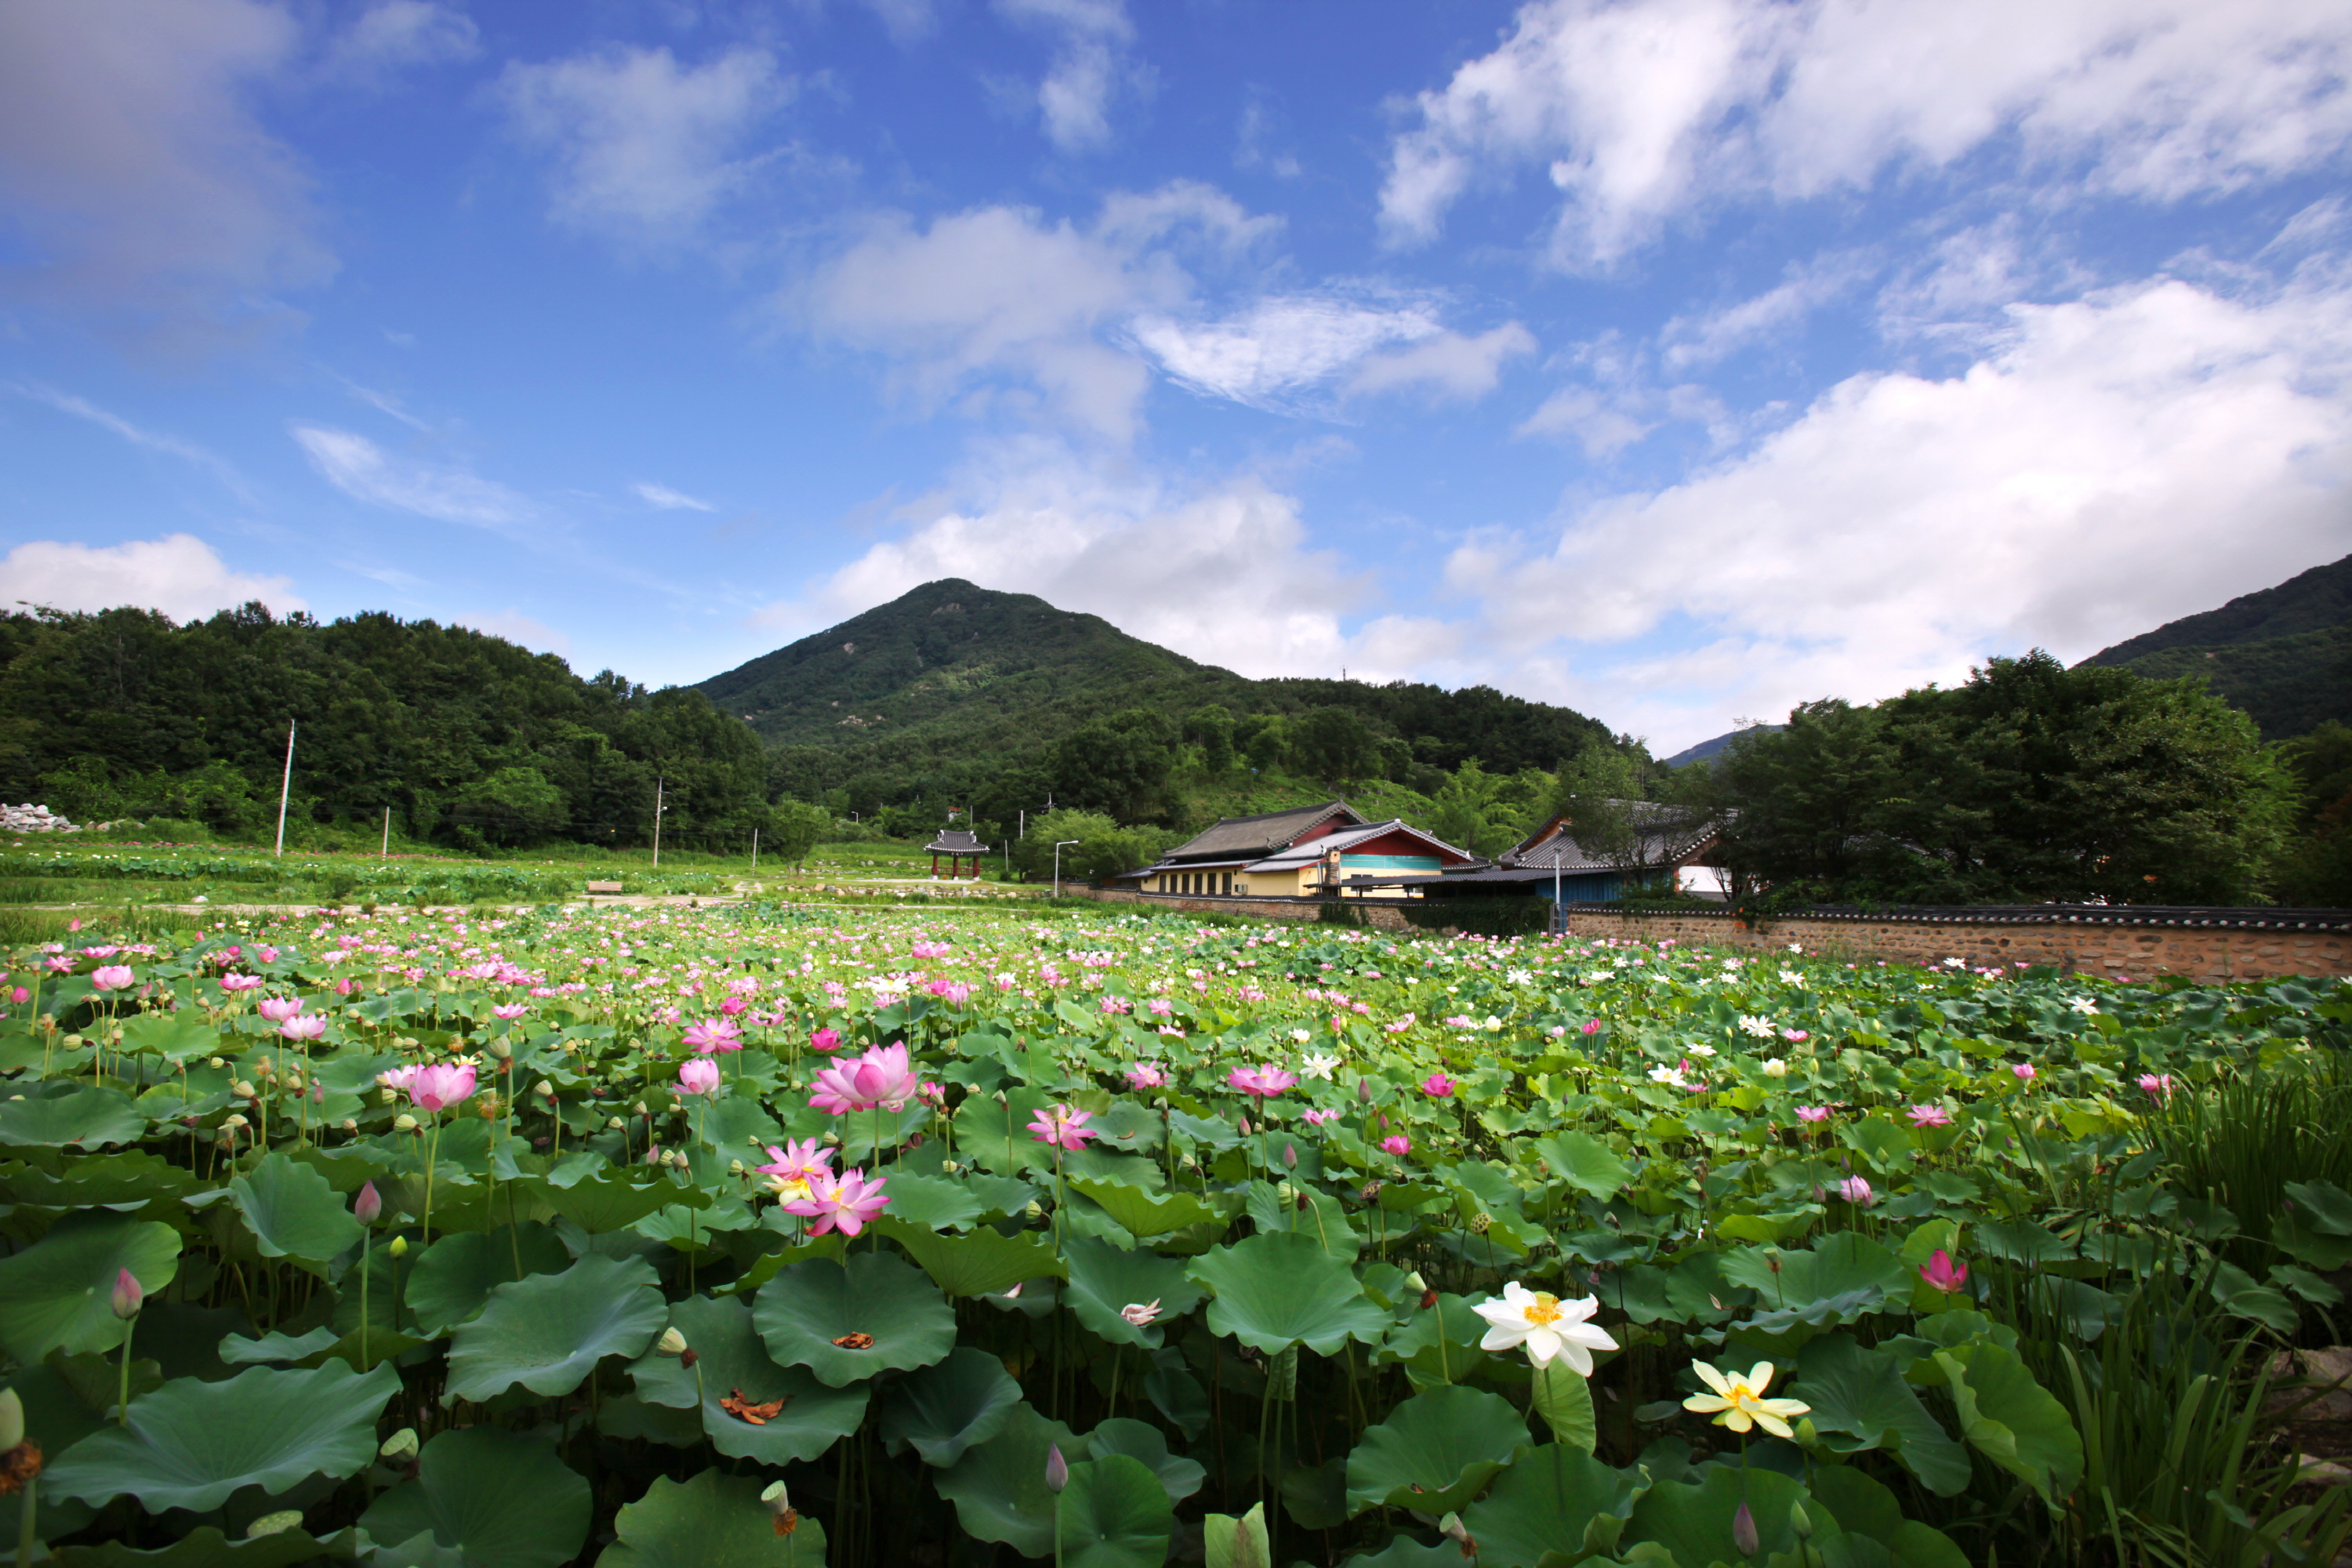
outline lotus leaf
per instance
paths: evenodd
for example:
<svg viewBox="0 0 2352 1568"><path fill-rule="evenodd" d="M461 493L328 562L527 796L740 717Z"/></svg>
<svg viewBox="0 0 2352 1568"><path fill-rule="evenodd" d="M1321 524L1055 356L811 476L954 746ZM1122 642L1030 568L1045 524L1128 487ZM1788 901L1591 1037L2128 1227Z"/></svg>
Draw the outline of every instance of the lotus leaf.
<svg viewBox="0 0 2352 1568"><path fill-rule="evenodd" d="M899 1244L950 1298L997 1294L1027 1279L1065 1277L1067 1269L1049 1237L1034 1233L1011 1237L988 1227L964 1237L946 1237L924 1226L886 1215L874 1222L875 1228Z"/></svg>
<svg viewBox="0 0 2352 1568"><path fill-rule="evenodd" d="M1950 1538L1930 1525L1905 1519L1894 1492L1851 1465L1825 1465L1813 1468L1808 1480L1811 1496L1828 1508L1844 1536L1870 1538L1888 1549L1892 1562L1912 1568L1969 1568L1968 1557Z"/></svg>
<svg viewBox="0 0 2352 1568"><path fill-rule="evenodd" d="M217 1355L226 1365L239 1366L257 1363L278 1363L301 1362L329 1351L340 1339L333 1328L321 1327L295 1337L278 1331L254 1339L236 1334L225 1335L218 1343Z"/></svg>
<svg viewBox="0 0 2352 1568"><path fill-rule="evenodd" d="M2083 1476L2084 1452L2081 1438L2061 1403L2035 1381L2016 1352L1995 1343L1982 1342L1935 1352L1934 1362L1948 1376L1965 1440L1996 1463L2030 1484L2053 1508L2072 1490Z"/></svg>
<svg viewBox="0 0 2352 1568"><path fill-rule="evenodd" d="M436 1547L457 1553L467 1568L553 1568L572 1559L585 1542L592 1514L589 1483L557 1457L551 1433L545 1438L478 1426L443 1431L423 1446L417 1476L380 1495L361 1519L361 1527L378 1542L404 1542L428 1531Z"/></svg>
<svg viewBox="0 0 2352 1568"><path fill-rule="evenodd" d="M287 1568L329 1557L349 1556L352 1533L347 1531L322 1542L299 1528L233 1541L214 1525L201 1525L168 1546L143 1551L120 1541L55 1548L47 1561L61 1568ZM45 1504L41 1516L45 1525L50 1517Z"/></svg>
<svg viewBox="0 0 2352 1568"><path fill-rule="evenodd" d="M860 1252L837 1262L815 1258L782 1269L758 1290L754 1310L756 1326L772 1356L783 1365L807 1367L824 1384L837 1388L883 1373L926 1366L944 1358L955 1344L955 1315L931 1281L912 1267L887 1254Z"/></svg>
<svg viewBox="0 0 2352 1568"><path fill-rule="evenodd" d="M927 1464L942 1468L954 1465L971 1447L994 1437L1021 1399L1021 1389L998 1358L976 1348L959 1348L943 1360L892 1383L881 1410L880 1432L886 1441L908 1443Z"/></svg>
<svg viewBox="0 0 2352 1568"><path fill-rule="evenodd" d="M760 1497L765 1482L760 1478L737 1478L707 1468L682 1484L658 1476L643 1497L621 1508L614 1524L619 1539L597 1558L597 1568L824 1568L828 1542L821 1521L802 1516L789 1534L777 1534L773 1516Z"/></svg>
<svg viewBox="0 0 2352 1568"><path fill-rule="evenodd" d="M1203 1525L1205 1568L1272 1568L1271 1547L1262 1503L1258 1503L1241 1517L1213 1513L1206 1515Z"/></svg>
<svg viewBox="0 0 2352 1568"><path fill-rule="evenodd" d="M1375 1343L1392 1320L1366 1297L1349 1266L1330 1255L1316 1238L1293 1233L1257 1235L1201 1257L1188 1269L1189 1276L1215 1293L1205 1316L1212 1333L1234 1335L1246 1344L1271 1354L1301 1343L1321 1355L1331 1355L1349 1339Z"/></svg>
<svg viewBox="0 0 2352 1568"><path fill-rule="evenodd" d="M129 1097L115 1089L51 1081L19 1098L0 1100L0 1145L94 1148L104 1144L134 1142L145 1134L149 1123Z"/></svg>
<svg viewBox="0 0 2352 1568"><path fill-rule="evenodd" d="M1196 1461L1171 1453L1165 1435L1145 1422L1117 1416L1102 1421L1087 1436L1088 1453L1098 1460L1117 1452L1141 1461L1161 1482L1172 1505L1198 1492L1205 1479L1205 1468Z"/></svg>
<svg viewBox="0 0 2352 1568"><path fill-rule="evenodd" d="M315 1168L273 1152L230 1183L230 1190L264 1258L289 1257L313 1273L324 1274L327 1262L359 1246L363 1230L341 1196Z"/></svg>
<svg viewBox="0 0 2352 1568"><path fill-rule="evenodd" d="M980 1220L985 1206L965 1183L940 1176L895 1172L888 1177L889 1215L892 1218L933 1230L966 1230Z"/></svg>
<svg viewBox="0 0 2352 1568"><path fill-rule="evenodd" d="M1654 1543L1666 1548L1678 1564L1767 1561L1775 1553L1793 1552L1797 1543L1790 1508L1805 1496L1798 1481L1769 1468L1710 1466L1697 1482L1661 1479L1635 1502L1623 1543ZM1759 1532L1759 1552L1744 1555L1734 1542L1732 1531L1737 1511L1744 1500Z"/></svg>
<svg viewBox="0 0 2352 1568"><path fill-rule="evenodd" d="M1101 1206L1123 1228L1140 1240L1171 1233L1191 1225L1218 1222L1222 1216L1203 1200L1188 1194L1174 1194L1157 1197L1136 1186L1108 1180L1078 1178L1070 1180L1072 1189Z"/></svg>
<svg viewBox="0 0 2352 1568"><path fill-rule="evenodd" d="M449 1380L444 1401L483 1400L518 1384L540 1395L557 1395L572 1390L605 1355L635 1357L665 1326L667 1313L652 1267L640 1259L619 1260L591 1253L560 1274L533 1276L495 1288L481 1314L456 1330L449 1352Z"/></svg>
<svg viewBox="0 0 2352 1568"><path fill-rule="evenodd" d="M709 1204L711 1196L697 1188L679 1186L662 1173L642 1181L618 1170L611 1170L561 1185L545 1177L522 1184L530 1186L552 1213L569 1220L592 1236L625 1229L665 1206L679 1204L700 1207Z"/></svg>
<svg viewBox="0 0 2352 1568"><path fill-rule="evenodd" d="M1488 1495L1463 1510L1463 1521L1478 1544L1480 1564L1496 1568L1533 1568L1549 1552L1559 1552L1565 1561L1612 1554L1643 1489L1637 1469L1619 1470L1564 1444L1551 1444L1529 1449L1504 1470Z"/></svg>
<svg viewBox="0 0 2352 1568"><path fill-rule="evenodd" d="M1516 1447L1527 1439L1526 1423L1510 1403L1493 1394L1453 1385L1418 1393L1396 1406L1385 1421L1368 1429L1347 1458L1348 1505L1351 1514L1380 1505L1408 1508L1433 1515L1460 1509L1510 1461Z"/></svg>
<svg viewBox="0 0 2352 1568"><path fill-rule="evenodd" d="M1076 1237L1066 1241L1063 1249L1068 1270L1067 1301L1087 1329L1108 1342L1156 1349L1165 1342L1164 1321L1181 1320L1196 1307L1204 1296L1202 1288L1187 1276L1183 1263L1148 1253L1126 1251L1095 1237ZM1124 1308L1159 1303L1159 1317L1140 1327L1121 1316Z"/></svg>
<svg viewBox="0 0 2352 1568"><path fill-rule="evenodd" d="M0 1178L0 1198L17 1204L60 1208L80 1208L106 1205L134 1206L178 1199L197 1184L194 1174L153 1154L134 1150L78 1157L55 1172L12 1164Z"/></svg>
<svg viewBox="0 0 2352 1568"><path fill-rule="evenodd" d="M668 1324L679 1331L697 1354L697 1365L689 1370L677 1359L649 1352L629 1367L639 1396L653 1405L698 1410L703 1427L720 1454L775 1467L816 1458L861 1425L868 1400L864 1387L829 1387L803 1369L779 1366L770 1356L755 1329L751 1306L741 1299L695 1296L672 1306ZM730 1397L755 1408L780 1402L782 1407L756 1422L725 1407Z"/></svg>
<svg viewBox="0 0 2352 1568"><path fill-rule="evenodd" d="M1093 1460L1070 1464L1068 1481L1059 1499L1057 1557L1066 1568L1160 1568L1167 1560L1173 1524L1172 1502L1160 1478L1141 1461L1125 1453L1113 1453Z"/></svg>
<svg viewBox="0 0 2352 1568"><path fill-rule="evenodd" d="M1967 1485L1971 1469L1964 1448L1946 1432L1905 1378L1902 1363L1885 1350L1865 1351L1844 1334L1814 1341L1804 1348L1798 1361L1797 1396L1811 1405L1811 1418L1831 1449L1843 1453L1878 1447L1888 1451L1934 1493L1957 1496Z"/></svg>
<svg viewBox="0 0 2352 1568"><path fill-rule="evenodd" d="M18 1363L37 1363L54 1348L74 1352L110 1350L122 1342L126 1326L110 1310L110 1292L120 1272L127 1268L149 1294L160 1291L177 1273L181 1237L167 1225L100 1212L76 1213L63 1217L36 1244L0 1260L0 1342Z"/></svg>
<svg viewBox="0 0 2352 1568"><path fill-rule="evenodd" d="M1590 1456L1597 1447L1596 1415L1588 1380L1569 1365L1563 1355L1532 1374L1531 1404L1558 1443Z"/></svg>
<svg viewBox="0 0 2352 1568"><path fill-rule="evenodd" d="M996 1436L971 1447L958 1463L940 1472L935 1482L939 1494L954 1503L964 1532L981 1540L1006 1543L1027 1557L1040 1557L1053 1551L1055 1529L1054 1498L1045 1480L1049 1448L1058 1445L1066 1463L1080 1450L1077 1437L1067 1426L1044 1416L1024 1402L1015 1405Z"/></svg>
<svg viewBox="0 0 2352 1568"><path fill-rule="evenodd" d="M127 1425L94 1430L58 1458L42 1478L44 1489L98 1506L128 1492L152 1514L174 1508L201 1511L218 1507L241 1487L255 1486L274 1496L317 1474L341 1479L360 1471L375 1455L375 1420L400 1384L390 1367L358 1374L338 1362L303 1372L255 1367L220 1383L180 1378L131 1402Z"/></svg>
<svg viewBox="0 0 2352 1568"><path fill-rule="evenodd" d="M526 1221L522 1226L441 1237L415 1258L403 1289L404 1301L414 1317L415 1331L425 1338L436 1337L478 1314L497 1287L535 1275L562 1272L572 1260L560 1238L545 1226Z"/></svg>

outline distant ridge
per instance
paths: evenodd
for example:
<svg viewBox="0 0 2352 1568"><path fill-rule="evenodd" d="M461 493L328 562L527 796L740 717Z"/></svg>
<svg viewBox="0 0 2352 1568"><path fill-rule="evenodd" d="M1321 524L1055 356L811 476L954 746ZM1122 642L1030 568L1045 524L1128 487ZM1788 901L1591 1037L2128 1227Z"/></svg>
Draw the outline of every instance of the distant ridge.
<svg viewBox="0 0 2352 1568"><path fill-rule="evenodd" d="M2281 584L2232 599L2218 609L2189 616L2094 654L2081 663L2128 668L2156 679L2204 675L2216 693L2253 716L2267 740L2302 735L2328 721L2352 721L2352 556L2300 574Z"/></svg>
<svg viewBox="0 0 2352 1568"><path fill-rule="evenodd" d="M1720 754L1735 741L1748 733L1776 732L1786 727L1776 724L1759 724L1738 729L1699 742L1664 760L1666 766L1678 768L1698 761L1710 761Z"/></svg>

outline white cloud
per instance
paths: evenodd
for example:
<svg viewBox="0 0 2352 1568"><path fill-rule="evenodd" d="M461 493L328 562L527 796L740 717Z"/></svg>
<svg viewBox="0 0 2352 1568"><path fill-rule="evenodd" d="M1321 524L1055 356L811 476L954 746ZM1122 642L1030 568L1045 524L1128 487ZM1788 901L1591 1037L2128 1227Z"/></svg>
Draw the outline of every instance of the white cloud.
<svg viewBox="0 0 2352 1568"><path fill-rule="evenodd" d="M288 577L232 572L205 541L183 532L161 538L102 547L56 541L31 542L16 546L0 563L0 603L44 605L68 611L93 611L124 605L155 609L183 622L257 599L280 615L306 608Z"/></svg>
<svg viewBox="0 0 2352 1568"><path fill-rule="evenodd" d="M1643 401L1609 394L1594 386L1575 384L1555 392L1514 430L1517 435L1575 438L1591 457L1606 458L1641 439L1655 426L1638 417Z"/></svg>
<svg viewBox="0 0 2352 1568"><path fill-rule="evenodd" d="M1505 360L1533 353L1538 345L1533 335L1515 321L1471 338L1445 330L1403 349L1368 357L1346 384L1349 395L1363 395L1412 387L1463 399L1475 399L1494 389Z"/></svg>
<svg viewBox="0 0 2352 1568"><path fill-rule="evenodd" d="M877 15L894 41L902 45L912 43L929 35L937 24L936 11L931 0L865 0L866 5Z"/></svg>
<svg viewBox="0 0 2352 1568"><path fill-rule="evenodd" d="M1259 407L1286 407L1289 395L1324 384L1384 346L1429 339L1442 331L1433 309L1422 303L1379 307L1332 296L1288 295L1262 298L1242 317L1229 321L1186 323L1153 312L1137 316L1129 327L1133 338L1173 379L1197 392Z"/></svg>
<svg viewBox="0 0 2352 1568"><path fill-rule="evenodd" d="M1811 264L1791 267L1784 282L1760 294L1696 317L1675 316L1662 331L1664 363L1675 369L1714 363L1758 342L1776 337L1800 324L1810 313L1841 296L1866 276L1865 259L1848 253L1819 258Z"/></svg>
<svg viewBox="0 0 2352 1568"><path fill-rule="evenodd" d="M1942 379L1883 373L1851 377L1745 455L1660 492L1626 496L1575 515L1552 548L1529 560L1506 541L1481 541L1456 552L1448 578L1483 599L1482 626L1553 691L1573 698L1604 679L1630 714L1686 742L1716 731L1725 712L1780 713L1793 701L1831 694L1870 700L1926 679L1955 679L1974 658L2043 646L2068 659L2341 555L2352 542L2352 289L2332 284L2234 300L2179 280L2161 279L2058 305L2014 305L2003 341L1963 372ZM1694 651L1651 657L1631 644L1678 616L1712 639ZM1561 626L1585 644L1627 647L1623 656L1560 653Z"/></svg>
<svg viewBox="0 0 2352 1568"><path fill-rule="evenodd" d="M941 218L920 229L896 214L880 219L810 281L798 303L818 331L894 356L902 387L930 405L961 394L965 410L1035 413L1118 441L1132 437L1149 375L1137 359L1101 342L1100 330L1139 310L1178 307L1191 296L1191 278L1160 240L1181 225L1223 247L1242 221L1232 203L1197 187L1178 187L1150 198L1113 198L1094 227L1046 223L1026 208L989 207Z"/></svg>
<svg viewBox="0 0 2352 1568"><path fill-rule="evenodd" d="M1121 0L997 0L998 10L1010 19L1039 27L1056 36L1055 52L1049 71L1037 89L1036 100L1047 138L1063 153L1079 153L1100 145L1110 140L1109 100L1131 70L1124 53L1134 33Z"/></svg>
<svg viewBox="0 0 2352 1568"><path fill-rule="evenodd" d="M527 139L552 153L557 163L553 212L565 224L657 246L688 239L719 203L749 182L761 160L735 155L757 125L793 97L794 85L766 49L739 46L700 68L682 68L667 48L615 47L537 65L509 64L499 85L519 130Z"/></svg>
<svg viewBox="0 0 2352 1568"><path fill-rule="evenodd" d="M1309 549L1296 500L1245 474L1183 491L1146 477L1122 484L1049 443L1023 442L1002 450L992 471L975 477L971 503L927 509L908 536L877 545L815 587L807 602L772 606L759 624L794 630L822 626L888 600L922 583L955 575L1000 591L1033 593L1061 607L1101 615L1128 632L1199 659L1255 676L1353 673L1372 679L1403 673L1453 645L1453 633L1431 621L1402 617L1378 618L1350 635L1341 622L1370 599L1370 584L1337 553Z"/></svg>
<svg viewBox="0 0 2352 1568"><path fill-rule="evenodd" d="M1813 0L1531 0L1497 49L1461 66L1444 89L1419 94L1417 122L1396 137L1381 203L1392 238L1426 241L1466 189L1529 164L1544 167L1565 199L1552 240L1557 258L1570 266L1607 266L1645 242L1675 215L1727 195L1803 198L1869 184L1887 170L1940 170L1990 147L2014 155L2027 171L2081 179L2094 188L2159 202L2215 194L2323 166L2339 157L2352 131L2352 13L2326 0L1986 0L1978 5L1933 7Z"/></svg>
<svg viewBox="0 0 2352 1568"><path fill-rule="evenodd" d="M369 79L405 67L429 65L469 59L479 52L479 37L473 21L457 8L426 0L378 0L357 16L330 47L326 65L331 75Z"/></svg>
<svg viewBox="0 0 2352 1568"><path fill-rule="evenodd" d="M273 291L320 282L332 271L332 258L314 236L308 180L289 151L263 130L246 100L250 89L284 67L299 42L296 26L282 9L253 0L123 0L100 6L75 0L15 0L0 7L0 212L16 285L37 296L99 311L182 348L283 318Z"/></svg>
<svg viewBox="0 0 2352 1568"><path fill-rule="evenodd" d="M509 605L501 611L467 613L455 617L453 624L498 637L537 652L551 653L568 660L572 650L569 636Z"/></svg>
<svg viewBox="0 0 2352 1568"><path fill-rule="evenodd" d="M659 510L690 510L707 512L714 511L716 508L710 503L657 483L643 482L633 486L635 493L646 502Z"/></svg>
<svg viewBox="0 0 2352 1568"><path fill-rule="evenodd" d="M532 510L528 500L506 487L457 468L431 464L389 453L366 437L340 429L296 425L290 431L320 474L344 493L367 503L443 521L501 529L521 522Z"/></svg>

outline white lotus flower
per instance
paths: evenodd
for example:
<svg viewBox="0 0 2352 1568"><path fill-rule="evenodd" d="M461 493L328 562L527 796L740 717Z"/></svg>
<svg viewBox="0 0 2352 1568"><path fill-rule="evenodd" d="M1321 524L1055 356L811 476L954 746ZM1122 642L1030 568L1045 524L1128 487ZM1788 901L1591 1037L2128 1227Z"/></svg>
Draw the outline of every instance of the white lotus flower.
<svg viewBox="0 0 2352 1568"><path fill-rule="evenodd" d="M1301 1070L1304 1077L1329 1081L1333 1070L1341 1064L1341 1058L1335 1055L1321 1053L1309 1053L1301 1059Z"/></svg>
<svg viewBox="0 0 2352 1568"><path fill-rule="evenodd" d="M1761 1065L1763 1072L1769 1077L1778 1079L1786 1077L1789 1071L1788 1062L1779 1058L1767 1058Z"/></svg>
<svg viewBox="0 0 2352 1568"><path fill-rule="evenodd" d="M1517 1281L1507 1283L1503 1295L1476 1304L1474 1310L1489 1323L1479 1348L1492 1352L1525 1347L1534 1366L1542 1370L1556 1357L1563 1357L1577 1374L1590 1378L1594 1369L1591 1352L1620 1348L1612 1337L1587 1321L1599 1308L1596 1297L1564 1301L1549 1292L1530 1292Z"/></svg>

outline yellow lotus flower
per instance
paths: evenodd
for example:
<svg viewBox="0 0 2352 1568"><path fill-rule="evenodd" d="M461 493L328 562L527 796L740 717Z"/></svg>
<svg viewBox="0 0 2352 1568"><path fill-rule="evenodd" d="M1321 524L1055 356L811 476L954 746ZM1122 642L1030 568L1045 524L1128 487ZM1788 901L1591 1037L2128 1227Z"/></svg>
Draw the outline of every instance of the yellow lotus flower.
<svg viewBox="0 0 2352 1568"><path fill-rule="evenodd" d="M1769 1399L1762 1397L1776 1371L1770 1362L1759 1362L1746 1376L1727 1376L1706 1363L1693 1363L1693 1369L1714 1392L1688 1396L1683 1403L1685 1408L1699 1414L1714 1414L1715 1423L1742 1434L1759 1425L1767 1432L1784 1438L1793 1436L1787 1418L1810 1414L1811 1405L1790 1398Z"/></svg>

